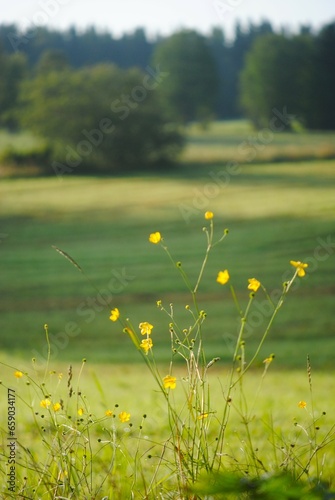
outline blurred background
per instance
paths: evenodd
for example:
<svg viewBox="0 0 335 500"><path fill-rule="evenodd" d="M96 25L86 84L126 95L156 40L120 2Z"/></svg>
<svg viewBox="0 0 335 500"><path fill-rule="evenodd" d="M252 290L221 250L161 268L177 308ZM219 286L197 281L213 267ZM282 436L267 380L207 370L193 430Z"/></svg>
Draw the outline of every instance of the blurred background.
<svg viewBox="0 0 335 500"><path fill-rule="evenodd" d="M223 243L214 248L198 293L199 305L208 313L204 326L208 356L219 356L223 363L231 359L231 346L239 327L239 316L228 287L215 283L218 271L228 269L242 310L248 302L247 278L256 277L274 296L294 271L289 260L308 262L307 276L298 280L281 312L258 362L274 352L278 368L302 368L309 353L316 368L334 368L335 170L335 3L321 0L317 4L283 1L213 0L174 2L133 1L113 2L74 0L17 1L11 4L0 1L0 349L3 356L36 357L42 365L47 355L43 325L49 323L52 359L78 361L87 356L93 362L124 362L141 360L120 328L109 320L110 309L116 307L136 325L145 320L155 325L155 357L162 362L170 358L169 317L155 306L158 299L170 313L170 303L180 328L188 328L190 319L185 307L192 299L179 275L161 248L148 242L149 233L160 231L175 261L181 261L192 285L196 283L206 249L204 212L213 210L215 238L219 239L227 227L230 233ZM259 291L247 327L247 356L252 356L271 314L265 293Z"/></svg>

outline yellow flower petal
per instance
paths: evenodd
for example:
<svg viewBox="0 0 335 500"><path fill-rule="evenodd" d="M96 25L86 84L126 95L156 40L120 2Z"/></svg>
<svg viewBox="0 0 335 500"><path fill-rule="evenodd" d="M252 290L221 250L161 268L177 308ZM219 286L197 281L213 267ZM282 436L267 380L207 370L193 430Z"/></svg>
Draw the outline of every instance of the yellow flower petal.
<svg viewBox="0 0 335 500"><path fill-rule="evenodd" d="M120 316L120 312L119 312L118 308L113 308L115 309L111 310L110 320L114 322L117 321Z"/></svg>
<svg viewBox="0 0 335 500"><path fill-rule="evenodd" d="M275 357L274 353L273 355L272 353L271 355L263 360L263 364L264 362L267 366L268 365L272 362Z"/></svg>
<svg viewBox="0 0 335 500"><path fill-rule="evenodd" d="M223 285L227 283L229 281L230 277L230 276L227 270L224 270L219 272L216 280L219 284Z"/></svg>
<svg viewBox="0 0 335 500"><path fill-rule="evenodd" d="M154 326L147 322L141 322L139 325L140 330L142 335L150 335L152 330L154 327Z"/></svg>
<svg viewBox="0 0 335 500"><path fill-rule="evenodd" d="M60 410L61 409L61 405L58 401L57 403L53 404L53 410L56 412Z"/></svg>
<svg viewBox="0 0 335 500"><path fill-rule="evenodd" d="M124 411L119 414L119 418L122 423L124 423L130 420L130 414Z"/></svg>
<svg viewBox="0 0 335 500"><path fill-rule="evenodd" d="M168 375L164 377L163 382L164 388L169 389L167 388L174 389L176 388L176 377L169 375Z"/></svg>
<svg viewBox="0 0 335 500"><path fill-rule="evenodd" d="M79 408L77 412L79 416L82 416L84 413L84 409L83 408Z"/></svg>
<svg viewBox="0 0 335 500"><path fill-rule="evenodd" d="M153 343L151 338L150 337L148 338L143 339L140 345L140 347L144 350L147 355L148 353L148 351L153 347Z"/></svg>
<svg viewBox="0 0 335 500"><path fill-rule="evenodd" d="M257 292L261 284L257 279L253 278L249 279L248 278L249 286L248 284L248 289L253 290L251 291Z"/></svg>
<svg viewBox="0 0 335 500"><path fill-rule="evenodd" d="M207 418L208 418L209 414L207 413L203 413L199 415L198 418L200 420Z"/></svg>
<svg viewBox="0 0 335 500"><path fill-rule="evenodd" d="M309 264L298 261L294 261L292 260L291 259L290 264L297 269L297 273L299 277L301 277L305 276L306 273L305 270L308 266L308 265Z"/></svg>
<svg viewBox="0 0 335 500"><path fill-rule="evenodd" d="M158 244L161 240L162 238L160 232L154 232L156 233L151 233L149 236L149 242L153 243L154 244Z"/></svg>
<svg viewBox="0 0 335 500"><path fill-rule="evenodd" d="M209 220L213 218L214 217L214 213L210 211L206 211L205 215L205 219Z"/></svg>
<svg viewBox="0 0 335 500"><path fill-rule="evenodd" d="M17 378L19 378L23 377L23 372L17 370L17 371L14 372L14 376Z"/></svg>
<svg viewBox="0 0 335 500"><path fill-rule="evenodd" d="M49 408L49 405L50 407L51 403L49 399L45 399L40 401L40 405L41 407L46 409Z"/></svg>
<svg viewBox="0 0 335 500"><path fill-rule="evenodd" d="M306 408L307 404L305 401L301 401L298 403L298 407L303 409Z"/></svg>
<svg viewBox="0 0 335 500"><path fill-rule="evenodd" d="M109 409L105 411L105 415L109 417L112 417L113 415L113 411Z"/></svg>

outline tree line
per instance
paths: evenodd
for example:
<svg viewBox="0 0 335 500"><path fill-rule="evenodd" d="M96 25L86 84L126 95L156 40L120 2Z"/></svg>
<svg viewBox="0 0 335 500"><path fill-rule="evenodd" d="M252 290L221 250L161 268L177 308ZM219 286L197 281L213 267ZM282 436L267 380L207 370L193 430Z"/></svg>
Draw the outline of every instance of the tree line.
<svg viewBox="0 0 335 500"><path fill-rule="evenodd" d="M14 25L0 25L0 126L10 128L28 127L49 141L52 155L64 171L72 171L76 165L91 163L95 167L118 170L121 165L168 163L180 149L183 143L181 127L192 121L208 122L213 119L248 117L258 129L267 125L273 108L287 107L301 125L310 129L335 129L335 64L335 22L326 25L316 33L304 26L295 34L282 30L276 34L268 21L258 25L250 24L244 29L237 23L234 40L228 41L222 28L215 28L206 36L194 30L182 30L167 37L160 37L150 40L142 28L116 39L109 33L101 33L92 28L80 33L73 27L66 31L57 31L42 27L32 28L22 32Z"/></svg>

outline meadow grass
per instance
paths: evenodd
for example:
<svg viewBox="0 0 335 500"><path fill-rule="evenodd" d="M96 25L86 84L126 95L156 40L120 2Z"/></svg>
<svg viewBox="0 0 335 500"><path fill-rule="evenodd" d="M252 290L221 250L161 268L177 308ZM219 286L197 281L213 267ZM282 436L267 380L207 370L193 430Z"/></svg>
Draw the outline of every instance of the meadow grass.
<svg viewBox="0 0 335 500"><path fill-rule="evenodd" d="M204 209L212 209L220 226L231 230L221 250L214 249L208 263L208 272L198 292L204 308L211 307L212 317L208 327L209 350L224 357L225 346L224 339L227 334L235 335L237 326L234 305L224 293L212 286L217 270L229 266L238 295L244 288L246 279L256 273L269 289L277 287L290 264L288 260L312 258L320 240L327 241L334 233L334 160L275 164L246 165L224 185L217 187L209 173L220 175L224 166L197 169L193 174L188 167L172 176L148 176L133 178L79 178L3 179L0 186L1 208L1 233L5 235L0 246L2 267L1 294L1 324L3 348L16 353L43 349L41 326L48 321L53 336L63 332L68 322L76 322L81 333L69 339L61 355L79 360L90 352L96 361L123 361L124 344L110 334L105 322L110 307L100 303L98 297L101 290L116 305L121 305L130 312L138 322L148 316L157 322L159 315L154 302L160 298L168 303L188 300L181 281L170 272L165 272L169 266L162 255L152 249L147 240L148 234L156 229L167 235L169 247L194 280L204 252L204 236L199 225ZM333 286L334 256L330 247L328 254L325 248L311 267L303 289L294 291L296 304L285 307L270 340L282 366L303 367L307 353L312 354L315 367L333 368L332 347L334 343L333 306ZM56 252L52 244L70 254L84 270L90 282L69 262ZM160 332L162 349L156 353L159 359L166 359L168 355L164 346L164 332ZM255 329L249 340L251 350L259 335ZM208 184L216 186L213 197L206 196ZM223 311L225 315L225 326L221 327L220 318Z"/></svg>
<svg viewBox="0 0 335 500"><path fill-rule="evenodd" d="M157 324L139 323L143 338L139 339L131 320L114 307L110 320L122 323L113 329L117 338L123 336L129 341L123 352L138 351L149 371L127 365L92 366L87 375L87 359L80 365L66 367L61 363L51 363L52 343L48 326L44 325L47 350L44 358L38 354L30 364L1 357L4 378L1 382L4 398L8 398L8 416L1 420L3 492L7 498L53 499L90 498L141 498L146 499L257 498L249 492L266 489L282 498L291 498L292 491L307 498L325 498L332 485L332 466L335 450L334 444L335 428L331 414L329 374L314 374L308 357L306 373L275 372L268 378L274 359L274 354L269 354L260 366L254 362L274 320L295 281L304 279L307 264L295 263L279 294L270 298L262 283L254 279L249 281L251 290L247 304L243 307L230 284L240 316L239 333L230 346L225 345L232 367L224 369L217 368L220 357L210 358L204 326L207 321L207 313L199 308L197 292L203 277L211 250L227 236L227 232L215 239L211 212L210 230L206 226L207 247L197 281L192 285L182 264L178 263L175 270L182 277L190 296L190 304L183 308L189 316L189 323L184 323L175 307L158 301L156 305L169 322L165 343L169 345L170 363L158 366L154 353L157 347L155 334L150 335ZM248 327L256 294L260 288L265 292L271 312L255 353L247 353ZM164 251L173 259L160 233L156 233L152 243L160 243ZM230 281L228 274L219 280L220 272L217 279L222 287ZM63 254L73 265L78 266L68 255ZM182 364L174 363L178 356Z"/></svg>
<svg viewBox="0 0 335 500"><path fill-rule="evenodd" d="M267 127L257 132L247 120L231 121L215 122L211 124L205 130L197 124L193 124L188 127L188 147L183 151L182 160L187 163L191 162L196 164L213 163L236 160L242 163L248 163L252 161L263 162L276 162L334 158L335 154L334 137L334 132L313 132L301 130L294 133L290 132L274 133Z"/></svg>
<svg viewBox="0 0 335 500"><path fill-rule="evenodd" d="M3 179L0 185L2 282L1 287L2 381L3 398L8 388L16 393L18 446L16 483L22 498L141 498L145 499L248 498L272 498L285 492L298 498L326 498L333 485L334 442L333 363L334 334L333 315L334 227L334 160L251 164L238 161L238 169L228 171L225 163L212 164L207 154L208 164L187 164L170 173L124 178L80 178ZM142 353L136 331L139 323L148 321L154 325L153 352ZM217 237L226 236L219 246L205 248L211 234L203 217L205 210L213 210ZM153 232L160 230L173 262L147 238ZM291 259L309 262L306 277L292 277ZM273 293L280 302L290 292L272 326L273 304L269 306L268 295ZM3 459L8 457L6 450L7 416L2 414L1 427ZM255 276L265 288L250 296L246 285ZM218 270L229 269L229 286L216 283ZM121 326L108 321L111 307L121 310ZM204 261L207 266L196 293L192 292ZM0 473L6 477L8 463L2 461ZM197 132L191 132L190 149ZM172 385L165 386L166 375ZM212 148L207 138L204 147Z"/></svg>

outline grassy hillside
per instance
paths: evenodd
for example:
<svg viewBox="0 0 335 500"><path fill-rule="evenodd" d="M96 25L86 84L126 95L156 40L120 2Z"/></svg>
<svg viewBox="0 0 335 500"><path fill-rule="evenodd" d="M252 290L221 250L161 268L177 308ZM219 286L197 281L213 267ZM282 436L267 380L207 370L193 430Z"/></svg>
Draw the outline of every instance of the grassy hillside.
<svg viewBox="0 0 335 500"><path fill-rule="evenodd" d="M290 271L289 259L310 261L309 275L300 282L281 311L264 354L275 351L279 366L304 367L307 353L312 354L312 362L319 367L333 367L334 331L334 248L328 243L334 241L335 177L334 160L292 163L245 165L227 175L226 164L195 169L181 168L177 175L122 178L86 178L2 179L0 187L1 211L1 316L2 350L32 355L45 352L43 324L48 323L55 340L55 357L80 359L89 356L94 361L123 361L138 357L136 352L128 352L128 339L108 320L110 305L102 306L98 299L99 291L116 306L136 324L143 320L157 324L157 355L161 360L169 356L167 325L170 320L156 309L155 301L161 299L165 305L173 302L187 325L184 306L191 301L182 281L160 248L149 244L149 232L160 230L176 261L181 261L192 282L196 280L205 250L204 212L209 209L215 212L215 226L218 236L227 227L230 231L228 237L211 255L204 281L199 290L199 300L209 317L206 323L209 353L225 359L231 355L226 340L237 333L237 313L228 289L216 284L215 279L219 269L228 268L242 306L248 300L247 279L256 276L269 290L280 287ZM53 249L53 244L65 251L81 265L91 283L72 264ZM251 332L247 347L251 353L262 332L264 322ZM75 336L63 335L69 324L76 323ZM259 294L259 309L265 298Z"/></svg>

